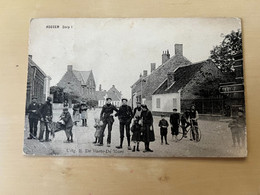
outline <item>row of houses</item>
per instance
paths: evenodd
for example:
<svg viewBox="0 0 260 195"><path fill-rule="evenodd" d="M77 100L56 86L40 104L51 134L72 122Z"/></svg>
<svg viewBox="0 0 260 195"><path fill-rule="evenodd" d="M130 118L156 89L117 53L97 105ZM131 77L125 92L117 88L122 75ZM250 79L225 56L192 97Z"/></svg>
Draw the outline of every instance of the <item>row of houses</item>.
<svg viewBox="0 0 260 195"><path fill-rule="evenodd" d="M225 94L221 93L220 88L223 83L227 85L231 83L233 84L237 77L238 69L241 73L241 65L235 72L236 74L230 73L223 73L211 60L207 60L195 63L193 63L183 56L183 44L174 44L175 55L171 57L169 51L163 51L162 58L162 63L157 69L155 64L151 62L151 72L148 76L148 71L144 69L143 73L135 83L131 86L133 106L135 106L135 102L140 101L148 106L154 114L171 113L173 108L177 108L181 112L188 108L194 103L199 112L203 114L223 115L227 112L226 109L231 108L234 104L234 98ZM239 107L243 106L244 98L243 90L239 97ZM240 86L244 84L240 82Z"/></svg>

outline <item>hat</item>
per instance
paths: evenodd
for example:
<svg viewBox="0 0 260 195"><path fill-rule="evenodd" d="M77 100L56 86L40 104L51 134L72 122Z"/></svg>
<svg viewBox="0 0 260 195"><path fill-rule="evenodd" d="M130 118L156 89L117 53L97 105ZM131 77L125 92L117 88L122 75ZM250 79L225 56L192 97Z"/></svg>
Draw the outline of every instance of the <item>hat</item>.
<svg viewBox="0 0 260 195"><path fill-rule="evenodd" d="M32 96L32 99L37 99L37 97L36 96Z"/></svg>
<svg viewBox="0 0 260 195"><path fill-rule="evenodd" d="M141 104L141 102L137 101L136 104Z"/></svg>
<svg viewBox="0 0 260 195"><path fill-rule="evenodd" d="M148 109L147 106L148 105L142 104L141 107L147 109Z"/></svg>
<svg viewBox="0 0 260 195"><path fill-rule="evenodd" d="M123 100L128 101L126 98L121 98L123 99L120 101L125 101Z"/></svg>
<svg viewBox="0 0 260 195"><path fill-rule="evenodd" d="M161 114L161 117L165 117L165 114Z"/></svg>
<svg viewBox="0 0 260 195"><path fill-rule="evenodd" d="M105 99L107 100L105 101L111 100L113 99L109 97Z"/></svg>
<svg viewBox="0 0 260 195"><path fill-rule="evenodd" d="M173 111L177 111L176 107L175 109L174 107Z"/></svg>
<svg viewBox="0 0 260 195"><path fill-rule="evenodd" d="M68 111L68 108L63 108L63 111Z"/></svg>
<svg viewBox="0 0 260 195"><path fill-rule="evenodd" d="M86 103L87 102L83 101L82 100L81 105L86 105Z"/></svg>
<svg viewBox="0 0 260 195"><path fill-rule="evenodd" d="M238 111L239 112L244 113L243 109L239 108Z"/></svg>
<svg viewBox="0 0 260 195"><path fill-rule="evenodd" d="M52 101L52 97L49 96L48 98L47 96L47 100Z"/></svg>

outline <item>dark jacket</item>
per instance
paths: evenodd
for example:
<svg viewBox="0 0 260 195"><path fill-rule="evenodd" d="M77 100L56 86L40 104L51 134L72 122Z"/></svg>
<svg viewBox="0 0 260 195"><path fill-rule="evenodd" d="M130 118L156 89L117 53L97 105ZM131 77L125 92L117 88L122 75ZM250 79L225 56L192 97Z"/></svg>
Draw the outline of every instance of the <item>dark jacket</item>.
<svg viewBox="0 0 260 195"><path fill-rule="evenodd" d="M144 125L152 125L153 123L153 117L151 111L147 110L148 111L142 111L141 116L143 124Z"/></svg>
<svg viewBox="0 0 260 195"><path fill-rule="evenodd" d="M167 129L167 128L169 125L167 120L163 119L162 118L159 122L159 125L157 125L161 128Z"/></svg>
<svg viewBox="0 0 260 195"><path fill-rule="evenodd" d="M119 110L116 115L116 117L117 115L120 122L122 121L126 121L131 122L131 120L133 117L133 115L131 107L127 105L124 105L120 106Z"/></svg>
<svg viewBox="0 0 260 195"><path fill-rule="evenodd" d="M178 113L174 113L170 115L170 122L172 126L176 126L179 125L180 119L180 114Z"/></svg>
<svg viewBox="0 0 260 195"><path fill-rule="evenodd" d="M65 129L71 128L73 126L73 122L71 116L69 112L65 113L64 112L61 116L61 119L64 121L65 125Z"/></svg>
<svg viewBox="0 0 260 195"><path fill-rule="evenodd" d="M40 107L39 111L40 117L44 119L45 121L46 117L51 117L53 116L52 105L51 103L47 102L46 102Z"/></svg>
<svg viewBox="0 0 260 195"><path fill-rule="evenodd" d="M30 103L27 109L27 114L28 112L29 116L28 115L29 119L38 119L39 117L39 104L35 103L31 103L31 105Z"/></svg>
<svg viewBox="0 0 260 195"><path fill-rule="evenodd" d="M118 110L114 105L110 104L107 104L103 106L101 111L100 118L103 119L113 118L113 117L109 115L113 114L113 110L114 111L118 112Z"/></svg>

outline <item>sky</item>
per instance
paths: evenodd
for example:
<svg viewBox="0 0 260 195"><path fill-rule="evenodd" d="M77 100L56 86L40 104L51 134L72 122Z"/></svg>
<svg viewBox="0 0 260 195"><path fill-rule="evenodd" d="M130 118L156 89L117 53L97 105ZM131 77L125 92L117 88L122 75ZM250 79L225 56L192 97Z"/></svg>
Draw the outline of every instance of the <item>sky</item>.
<svg viewBox="0 0 260 195"><path fill-rule="evenodd" d="M131 98L131 90L130 86L138 79L143 70L147 70L150 75L150 64L155 62L157 68L162 62L162 52L168 49L172 57L174 54L174 44L183 44L183 52L184 56L194 63L208 59L211 50L215 45L219 45L223 39L223 35L230 33L233 30L241 29L241 21L236 18L159 18L147 19L130 18L126 19L114 18L105 18L93 19L81 18L73 19L71 18L42 19L33 19L30 26L29 45L29 50L28 54L32 56L33 61L51 78L51 86L56 85L65 73L67 69L67 65L73 65L73 69L81 71L87 71L92 70L95 78L97 91L101 83L103 89L108 90L113 84L120 91L122 91L123 97ZM52 25L56 26L59 25L59 28L47 28Z"/></svg>

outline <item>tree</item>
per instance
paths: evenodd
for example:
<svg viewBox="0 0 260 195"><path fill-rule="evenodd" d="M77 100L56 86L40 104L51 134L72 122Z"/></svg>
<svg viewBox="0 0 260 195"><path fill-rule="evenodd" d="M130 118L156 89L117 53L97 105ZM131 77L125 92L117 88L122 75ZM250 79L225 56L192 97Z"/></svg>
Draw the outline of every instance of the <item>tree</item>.
<svg viewBox="0 0 260 195"><path fill-rule="evenodd" d="M220 45L216 46L214 46L213 50L210 51L210 59L212 59L212 60L222 72L232 72L234 71L233 66L235 61L234 60L234 55L241 53L242 53L242 34L240 30L235 31L237 32L233 31L230 34L224 35L224 38Z"/></svg>
<svg viewBox="0 0 260 195"><path fill-rule="evenodd" d="M53 102L56 103L63 103L64 101L64 95L63 88L57 86L53 86L51 87L50 88L50 94L53 94Z"/></svg>

